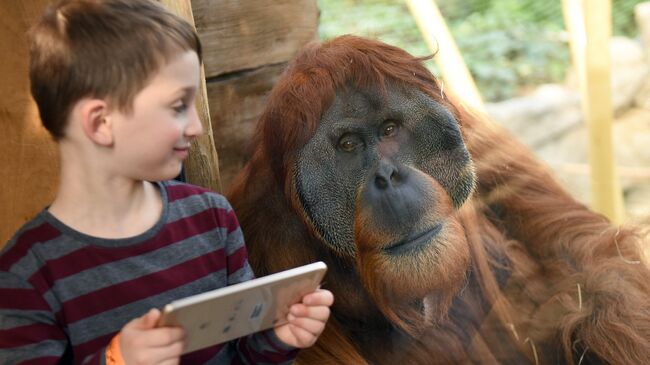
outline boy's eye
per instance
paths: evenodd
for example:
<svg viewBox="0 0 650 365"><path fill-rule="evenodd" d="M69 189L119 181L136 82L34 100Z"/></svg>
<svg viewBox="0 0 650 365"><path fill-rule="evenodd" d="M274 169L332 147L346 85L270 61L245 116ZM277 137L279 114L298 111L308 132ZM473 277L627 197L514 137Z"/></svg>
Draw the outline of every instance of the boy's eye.
<svg viewBox="0 0 650 365"><path fill-rule="evenodd" d="M180 114L185 112L187 109L187 104L183 101L181 101L173 106L173 108L175 112Z"/></svg>

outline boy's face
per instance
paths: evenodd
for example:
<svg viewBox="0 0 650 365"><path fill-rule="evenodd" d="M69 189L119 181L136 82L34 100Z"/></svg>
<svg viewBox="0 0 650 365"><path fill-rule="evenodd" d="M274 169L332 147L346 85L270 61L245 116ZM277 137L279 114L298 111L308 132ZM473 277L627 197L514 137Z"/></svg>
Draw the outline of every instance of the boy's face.
<svg viewBox="0 0 650 365"><path fill-rule="evenodd" d="M117 174L138 180L159 181L173 178L180 173L182 162L187 156L191 140L202 133L202 126L195 107L195 97L199 83L200 72L198 56L192 51L181 51L155 73L150 83L135 96L131 113L126 114L114 108L111 112L114 137L112 168Z"/></svg>

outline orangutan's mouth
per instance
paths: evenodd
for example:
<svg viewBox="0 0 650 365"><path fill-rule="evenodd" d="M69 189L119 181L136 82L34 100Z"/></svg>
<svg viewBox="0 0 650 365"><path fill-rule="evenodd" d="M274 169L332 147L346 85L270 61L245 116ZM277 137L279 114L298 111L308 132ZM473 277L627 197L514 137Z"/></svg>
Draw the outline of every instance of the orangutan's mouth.
<svg viewBox="0 0 650 365"><path fill-rule="evenodd" d="M397 255L410 254L427 246L431 242L432 238L439 234L442 228L442 224L438 224L427 230L423 231L408 237L405 240L399 241L384 248L384 251L391 255Z"/></svg>

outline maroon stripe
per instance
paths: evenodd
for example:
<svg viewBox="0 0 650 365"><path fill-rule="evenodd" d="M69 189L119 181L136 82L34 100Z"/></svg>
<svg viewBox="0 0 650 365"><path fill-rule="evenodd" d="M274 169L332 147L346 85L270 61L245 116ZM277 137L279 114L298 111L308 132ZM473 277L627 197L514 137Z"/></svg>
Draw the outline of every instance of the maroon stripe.
<svg viewBox="0 0 650 365"><path fill-rule="evenodd" d="M60 360L60 357L54 356L50 356L46 357L42 357L31 359L24 361L20 362L20 365L43 365L54 364L58 364Z"/></svg>
<svg viewBox="0 0 650 365"><path fill-rule="evenodd" d="M168 202L172 202L176 200L180 199L194 195L202 194L210 191L208 190L197 186L184 184L180 184L178 185L167 185L166 189L168 197Z"/></svg>
<svg viewBox="0 0 650 365"><path fill-rule="evenodd" d="M17 347L36 343L47 340L58 340L62 341L66 339L65 335L58 327L44 324L31 324L0 331L0 338L2 341L0 347L7 348Z"/></svg>
<svg viewBox="0 0 650 365"><path fill-rule="evenodd" d="M265 361L271 363L281 363L295 358L299 350L297 348L296 350L286 351L279 353L267 351L263 351L263 356L259 362Z"/></svg>
<svg viewBox="0 0 650 365"><path fill-rule="evenodd" d="M229 275L233 274L243 267L247 261L247 251L244 245L227 257L228 273Z"/></svg>
<svg viewBox="0 0 650 365"><path fill-rule="evenodd" d="M75 358L82 359L88 356L96 353L101 350L105 349L108 345L113 337L118 333L114 332L104 335L100 336L84 343L79 344L74 346Z"/></svg>
<svg viewBox="0 0 650 365"><path fill-rule="evenodd" d="M181 263L166 269L100 289L64 302L63 306L67 308L65 315L69 324L114 308L164 292L189 283L225 268L225 257L224 248Z"/></svg>
<svg viewBox="0 0 650 365"><path fill-rule="evenodd" d="M7 251L0 256L0 270L9 271L10 267L24 256L31 249L34 244L51 240L59 236L60 232L46 222L42 224L26 231L19 236L15 244Z"/></svg>
<svg viewBox="0 0 650 365"><path fill-rule="evenodd" d="M85 246L56 259L48 260L47 266L42 268L31 276L29 281L39 292L43 293L49 290L51 284L66 277L74 275L82 271L101 265L147 253L174 243L206 232L222 226L212 218L215 214L224 209L214 208L203 211L192 216L180 219L165 226L162 231L155 237L136 246L105 248L94 246Z"/></svg>
<svg viewBox="0 0 650 365"><path fill-rule="evenodd" d="M220 344L215 346L214 346L192 352L181 356L180 363L183 364L203 364L207 362L220 352L224 345Z"/></svg>
<svg viewBox="0 0 650 365"><path fill-rule="evenodd" d="M43 299L35 290L31 289L5 288L0 288L0 308L7 309L34 310L51 310L47 304Z"/></svg>

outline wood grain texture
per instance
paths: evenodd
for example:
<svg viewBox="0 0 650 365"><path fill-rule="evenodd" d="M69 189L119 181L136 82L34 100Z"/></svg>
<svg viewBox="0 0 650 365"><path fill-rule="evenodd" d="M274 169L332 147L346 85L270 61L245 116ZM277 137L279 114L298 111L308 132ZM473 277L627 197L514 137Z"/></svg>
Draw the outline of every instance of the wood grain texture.
<svg viewBox="0 0 650 365"><path fill-rule="evenodd" d="M270 64L281 63L291 59L305 43L317 37L318 18L319 14L316 0L249 0L245 1L227 0L194 0L192 3L195 22L204 47L204 57L205 71L208 78L240 70L251 69Z"/></svg>
<svg viewBox="0 0 650 365"><path fill-rule="evenodd" d="M0 143L0 222L0 247L3 247L17 229L52 201L58 184L58 149L46 130L41 125L36 106L31 97L29 90L28 67L28 46L26 32L35 19L39 16L47 1L43 0L5 0L0 2L0 12L2 19L0 23L0 71L2 78L0 85L0 125L3 143Z"/></svg>
<svg viewBox="0 0 650 365"><path fill-rule="evenodd" d="M238 73L236 77L207 82L207 86L213 132L216 147L219 152L219 159L220 175L224 190L228 189L231 180L245 164L247 151L254 129L264 107L269 92L283 71L286 64L279 64L259 68L251 71Z"/></svg>

